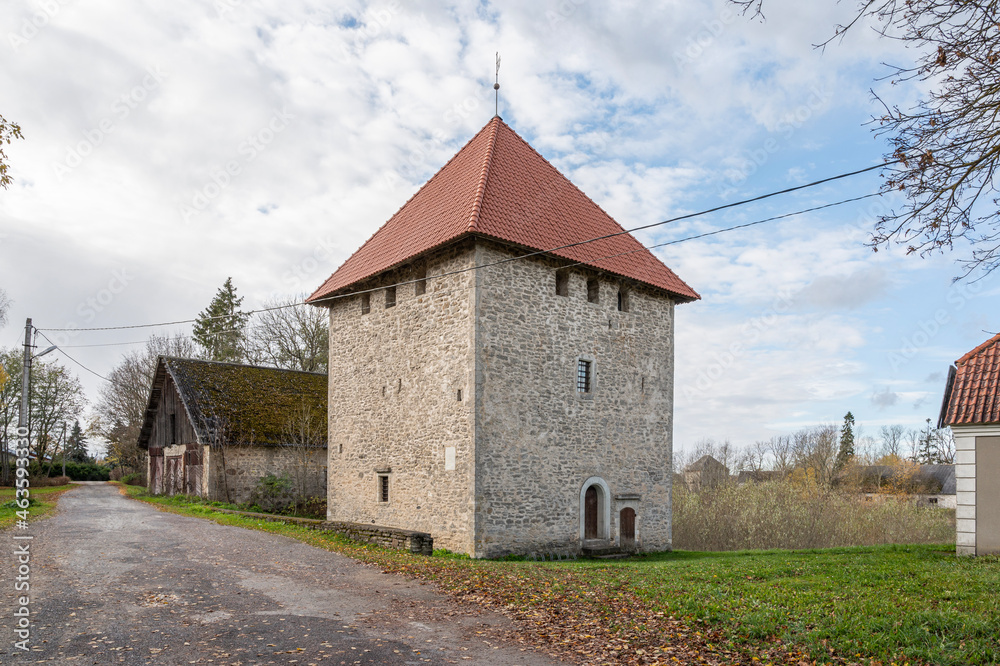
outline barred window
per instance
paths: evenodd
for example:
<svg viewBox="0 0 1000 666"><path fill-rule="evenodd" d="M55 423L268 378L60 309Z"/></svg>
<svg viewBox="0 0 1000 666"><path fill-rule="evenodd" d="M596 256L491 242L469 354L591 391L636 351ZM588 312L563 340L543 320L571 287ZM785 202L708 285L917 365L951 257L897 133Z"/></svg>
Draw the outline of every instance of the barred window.
<svg viewBox="0 0 1000 666"><path fill-rule="evenodd" d="M582 359L578 361L577 388L578 393L586 394L592 392L592 361Z"/></svg>
<svg viewBox="0 0 1000 666"><path fill-rule="evenodd" d="M379 502L384 503L389 503L389 477L386 475L381 475L378 477L379 481Z"/></svg>

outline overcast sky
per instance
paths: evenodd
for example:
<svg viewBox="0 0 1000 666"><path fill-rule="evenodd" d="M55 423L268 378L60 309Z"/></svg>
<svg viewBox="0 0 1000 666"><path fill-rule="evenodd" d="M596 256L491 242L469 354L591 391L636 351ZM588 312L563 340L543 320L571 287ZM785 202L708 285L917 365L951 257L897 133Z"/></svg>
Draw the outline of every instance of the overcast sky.
<svg viewBox="0 0 1000 666"><path fill-rule="evenodd" d="M865 124L879 108L869 90L905 107L922 91L877 80L913 56L862 28L824 50L815 50L855 3L768 0L764 23L741 16L722 0L606 3L585 0L440 3L201 0L112 2L108 0L9 0L0 5L0 114L22 126L26 139L7 148L15 184L0 194L0 285L14 301L0 345L19 344L25 316L41 328L112 326L189 319L202 310L229 275L251 308L267 299L311 292L493 115L494 52L502 53L500 116L623 225L633 227L876 164L886 149ZM947 365L997 330L997 280L952 284L960 272L953 255L923 259L898 252L873 253L864 243L875 216L897 203L878 198L653 250L704 298L677 308L675 442L683 448L706 436L746 443L809 425L838 422L849 409L872 435L882 423L921 424L938 413ZM880 181L874 173L638 234L649 245L875 192ZM144 340L148 330L67 334L57 340L73 357L103 375L129 346L79 346ZM69 362L94 398L101 381ZM156 332L191 332L177 325Z"/></svg>

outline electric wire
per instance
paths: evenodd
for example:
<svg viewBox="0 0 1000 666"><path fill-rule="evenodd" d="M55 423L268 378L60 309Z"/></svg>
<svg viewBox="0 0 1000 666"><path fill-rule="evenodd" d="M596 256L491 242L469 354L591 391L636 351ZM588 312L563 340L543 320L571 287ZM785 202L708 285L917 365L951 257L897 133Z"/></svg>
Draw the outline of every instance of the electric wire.
<svg viewBox="0 0 1000 666"><path fill-rule="evenodd" d="M388 287L397 287L415 283L420 281L437 279L471 271L492 267L528 258L588 244L713 213L813 187L883 168L899 161L895 160L840 174L793 187L683 215L601 236L542 250L534 251L485 264L473 266L444 273L363 290L356 290L314 300L311 304L318 305L341 299L382 290ZM125 330L171 326L192 323L199 319L192 319L146 324L84 328L48 328L38 329L52 332ZM307 304L303 301L294 303L251 310L243 314L248 317L264 312L285 309ZM201 319L207 321L218 319L227 319L233 315L221 315ZM734 230L750 225L740 225L729 230Z"/></svg>

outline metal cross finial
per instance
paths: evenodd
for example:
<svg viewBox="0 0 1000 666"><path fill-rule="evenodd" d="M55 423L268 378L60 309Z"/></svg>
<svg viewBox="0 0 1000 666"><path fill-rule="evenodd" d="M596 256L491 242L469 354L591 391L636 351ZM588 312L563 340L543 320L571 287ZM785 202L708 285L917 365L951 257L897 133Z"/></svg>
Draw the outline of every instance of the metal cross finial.
<svg viewBox="0 0 1000 666"><path fill-rule="evenodd" d="M498 78L501 61L501 58L498 52L496 54L496 62L495 81L494 88L496 97L495 104L495 115L498 116L498 100L500 84L499 85Z"/></svg>

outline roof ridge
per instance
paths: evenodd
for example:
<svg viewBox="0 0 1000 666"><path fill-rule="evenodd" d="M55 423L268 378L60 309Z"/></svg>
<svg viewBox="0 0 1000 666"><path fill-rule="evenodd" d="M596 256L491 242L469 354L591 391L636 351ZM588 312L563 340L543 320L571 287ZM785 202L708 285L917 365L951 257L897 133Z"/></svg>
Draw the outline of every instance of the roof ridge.
<svg viewBox="0 0 1000 666"><path fill-rule="evenodd" d="M998 333L966 354L956 361L956 365L964 364L966 362L991 346L1000 342L1000 333Z"/></svg>
<svg viewBox="0 0 1000 666"><path fill-rule="evenodd" d="M479 180L474 198L473 209L468 225L467 230L472 232L479 221L487 183L494 155L494 151L499 130L500 125L505 125L500 117L496 115L487 126L491 128L492 133L485 154Z"/></svg>
<svg viewBox="0 0 1000 666"><path fill-rule="evenodd" d="M455 161L467 146L477 139L481 133L489 129L491 124L487 124L475 134L443 165L426 181L418 187L415 192L387 219L391 220L410 204L411 201L420 194L426 184L443 171L454 161ZM386 228L384 223L342 263L341 266L347 263ZM306 300L308 304L326 285L338 270L335 270Z"/></svg>
<svg viewBox="0 0 1000 666"><path fill-rule="evenodd" d="M222 366L228 366L236 368L244 368L259 369L271 371L323 376L328 376L328 373L312 371L308 371L270 366L232 362L193 358L180 357L167 355L160 355L158 356L166 361L177 361L198 363Z"/></svg>

